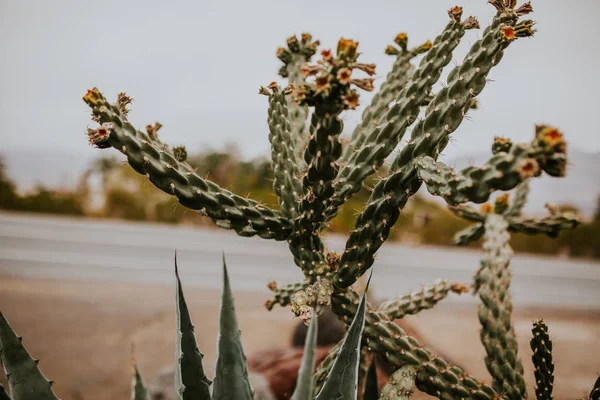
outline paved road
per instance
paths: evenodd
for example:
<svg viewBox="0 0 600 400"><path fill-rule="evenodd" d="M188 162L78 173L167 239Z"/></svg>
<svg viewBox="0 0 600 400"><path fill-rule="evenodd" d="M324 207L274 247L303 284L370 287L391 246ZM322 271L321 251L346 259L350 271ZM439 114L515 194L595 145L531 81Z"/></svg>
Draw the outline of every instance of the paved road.
<svg viewBox="0 0 600 400"><path fill-rule="evenodd" d="M264 284L272 278L283 284L300 280L301 276L293 261L285 243L263 240L256 238L242 238L224 230L206 230L141 223L137 224L9 214L0 213L0 275L11 275L57 279L76 279L169 284L173 283L173 256L176 248L182 277L189 286L219 288L221 283L221 254L224 250L235 290L266 291ZM516 256L513 261L513 297L516 305L560 305L571 307L600 309L600 263L574 261L542 257ZM414 248L387 243L379 253L375 267L372 285L377 296L385 297L406 292L440 278L468 282L479 265L479 252L445 248ZM330 249L343 249L344 242L342 237L330 237L326 240ZM452 301L475 301L471 296L453 296Z"/></svg>

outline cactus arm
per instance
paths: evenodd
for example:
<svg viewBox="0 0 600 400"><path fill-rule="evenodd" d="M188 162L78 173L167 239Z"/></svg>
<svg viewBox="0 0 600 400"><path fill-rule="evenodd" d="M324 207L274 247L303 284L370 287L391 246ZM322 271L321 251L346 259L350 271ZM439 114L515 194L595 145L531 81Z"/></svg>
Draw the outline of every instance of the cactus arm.
<svg viewBox="0 0 600 400"><path fill-rule="evenodd" d="M554 379L554 365L552 359L552 343L548 334L548 328L542 319L533 322L532 337L530 344L533 352L532 359L534 367L534 373L537 386L536 393L537 400L553 400L552 394Z"/></svg>
<svg viewBox="0 0 600 400"><path fill-rule="evenodd" d="M316 360L317 333L318 331L318 318L317 313L313 313L311 319L307 333L302 360L294 392L292 395L291 400L311 400L314 389L314 372Z"/></svg>
<svg viewBox="0 0 600 400"><path fill-rule="evenodd" d="M493 386L496 391L506 394L509 399L521 399L526 396L526 390L523 374L523 367L517 355L518 346L511 320L512 304L509 289L511 277L511 272L509 266L512 250L509 245L510 235L507 230L508 224L502 216L492 212L486 219L484 241L484 254L481 261L481 267L477 273L474 282L475 290L482 302L478 312L480 322L482 326L480 336L487 353L485 360L486 365L493 379Z"/></svg>
<svg viewBox="0 0 600 400"><path fill-rule="evenodd" d="M358 43L348 39L341 39L338 44L335 57L327 50L317 65L308 67L309 73L316 76L314 83L303 85L295 90L294 97L299 104L314 107L309 130L310 138L304 153L304 160L308 166L303 178L303 195L300 205L300 215L294 222L294 231L290 238L290 248L301 268L307 273L324 265L325 260L322 256L323 245L316 234L325 220L325 203L334 193L333 182L338 173L339 168L337 162L341 154L342 148L339 138L343 128L343 123L339 114L348 108L355 108L358 103L358 94L352 85L367 90L372 89L372 79L353 79L351 75L355 69L364 69L370 74L374 73L374 68L363 68L364 65L356 62L358 56L357 49Z"/></svg>
<svg viewBox="0 0 600 400"><path fill-rule="evenodd" d="M275 304L279 304L280 306L284 307L291 304L293 296L299 291L307 290L306 289L309 285L305 282L290 284L281 287L277 287L275 282L271 281L268 286L274 293L274 297L266 301L265 306L269 311L273 308Z"/></svg>
<svg viewBox="0 0 600 400"><path fill-rule="evenodd" d="M437 155L444 147L449 134L457 129L463 117L463 110L468 106L471 99L483 90L488 73L499 60L504 50L510 43L509 37L514 39L517 31L524 35L532 33L529 21L524 21L518 29L503 24L491 30L472 46L462 66L457 67L450 73L448 85L437 94L430 110L422 121L414 127L411 140L394 161L392 173L376 185L365 208L358 217L354 229L351 233L340 261L340 267L334 283L342 287L347 287L372 266L375 254L389 235L391 228L396 222L409 197L418 191L421 185L416 172L416 160L425 155Z"/></svg>
<svg viewBox="0 0 600 400"><path fill-rule="evenodd" d="M525 180L525 181L518 185L515 191L514 197L507 211L504 213L505 217L519 217L523 209L527 202L527 198L530 190L529 180Z"/></svg>
<svg viewBox="0 0 600 400"><path fill-rule="evenodd" d="M0 311L0 359L5 371L8 383L12 397L16 400L59 400L52 390L52 386L53 382L48 380L42 373L38 367L38 360L34 360L29 354L22 344L22 338L17 336L2 313Z"/></svg>
<svg viewBox="0 0 600 400"><path fill-rule="evenodd" d="M448 208L452 213L461 218L474 222L484 222L486 217L469 205L462 205L450 206Z"/></svg>
<svg viewBox="0 0 600 400"><path fill-rule="evenodd" d="M305 83L305 77L302 70L304 66L314 55L319 44L319 41L313 41L311 34L303 33L300 40L295 36L288 38L287 43L287 48L280 47L277 51L277 56L284 64L279 71L279 75L287 79L290 84L298 87ZM294 164L300 168L305 166L301 156L308 140L306 129L306 122L308 114L308 107L305 105L300 105L293 101L288 96L287 100L289 115L291 134L291 142L294 149L292 153Z"/></svg>
<svg viewBox="0 0 600 400"><path fill-rule="evenodd" d="M327 219L333 218L337 213L337 209L355 193L360 190L365 179L379 168L400 142L407 128L415 121L421 106L431 88L438 80L444 67L450 62L452 53L464 33L465 29L477 27L476 19L469 18L461 24L462 8L456 7L449 12L451 20L441 35L436 38L432 47L423 58L418 69L414 73L410 81L398 95L395 104L391 106L373 129L363 136L363 145L353 151L346 164L341 170L337 179L335 196L330 200L327 210Z"/></svg>
<svg viewBox="0 0 600 400"><path fill-rule="evenodd" d="M401 33L396 36L395 42L401 48L399 49L389 45L385 52L396 57L391 70L387 75L385 80L372 98L370 104L363 110L361 121L355 128L351 136L349 145L346 149L342 159L346 160L352 155L352 150L360 148L364 143L367 133L376 126L381 117L386 113L389 106L409 80L415 69L411 62L414 57L427 51L432 47L431 42L427 41L422 45L410 50L407 49L408 38L405 33Z"/></svg>
<svg viewBox="0 0 600 400"><path fill-rule="evenodd" d="M242 346L240 332L235 311L234 301L229 281L225 260L223 256L223 289L221 305L219 339L213 391L213 400L227 400L231 399L242 400L249 400L253 399L253 390L249 382L246 358Z"/></svg>
<svg viewBox="0 0 600 400"><path fill-rule="evenodd" d="M202 363L203 355L198 349L193 325L185 299L178 271L176 255L175 256L176 296L176 320L177 324L176 347L175 390L175 398L181 400L211 400L209 387L212 382L206 377Z"/></svg>
<svg viewBox="0 0 600 400"><path fill-rule="evenodd" d="M0 382L0 400L11 400L11 398L6 391L3 385Z"/></svg>
<svg viewBox="0 0 600 400"><path fill-rule="evenodd" d="M454 399L461 398L479 400L490 400L503 398L492 388L478 381L457 366L453 366L428 349L424 347L415 339L407 335L405 331L394 322L390 320L386 314L378 311L367 311L364 333L366 344L371 350L383 356L392 364L399 367L406 365L412 365L417 371L417 389L437 398L448 399ZM353 289L346 289L335 294L332 298L332 308L335 313L346 322L350 321L356 311L358 295Z"/></svg>
<svg viewBox="0 0 600 400"><path fill-rule="evenodd" d="M403 318L407 315L413 315L425 310L433 308L437 303L447 297L450 292L461 294L468 291L467 287L461 284L442 280L407 294L401 297L392 298L384 302L379 306L378 311L387 314L390 320L399 319Z"/></svg>
<svg viewBox="0 0 600 400"><path fill-rule="evenodd" d="M291 223L278 212L265 207L254 201L236 195L197 175L189 164L178 161L170 151L158 147L146 134L136 130L127 120L118 107L109 103L97 89L91 89L84 97L84 101L92 108L94 116L103 125L98 129L89 131L90 141L100 148L113 147L125 154L130 165L138 173L147 175L152 183L166 193L176 196L183 206L205 213L220 227L233 229L241 236L257 236L285 241L291 232Z"/></svg>
<svg viewBox="0 0 600 400"><path fill-rule="evenodd" d="M382 389L381 400L409 400L415 389L416 369L411 366L403 366L391 375L389 380Z"/></svg>
<svg viewBox="0 0 600 400"><path fill-rule="evenodd" d="M496 190L508 190L512 189L532 176L538 176L542 170L548 171L546 160L552 160L558 156L566 162L566 158L564 142L551 147L546 146L537 136L532 143L512 146L509 152L503 152L493 155L482 167L470 166L458 172L429 156L422 157L416 163L419 178L426 184L428 190L431 194L443 197L445 201L451 205L455 205L468 202L482 203L488 200L492 192ZM549 166L554 170L554 165Z"/></svg>
<svg viewBox="0 0 600 400"><path fill-rule="evenodd" d="M482 238L485 231L483 223L475 223L462 230L458 232L453 236L452 243L455 246L465 246L469 244Z"/></svg>
<svg viewBox="0 0 600 400"><path fill-rule="evenodd" d="M508 218L509 226L509 231L514 232L522 232L528 234L544 234L552 238L557 237L561 230L573 229L581 224L581 220L579 216L571 212L566 212L562 213L557 213L543 218L535 219L524 219L519 217L515 218Z"/></svg>
<svg viewBox="0 0 600 400"><path fill-rule="evenodd" d="M297 216L297 202L303 191L301 181L297 178L300 174L297 163L295 160L295 146L291 132L291 128L289 118L288 103L286 96L289 90L281 90L275 83L268 86L271 91L261 87L260 93L265 94L269 97L268 122L269 128L269 140L271 144L272 167L274 175L273 188L279 199L280 208L284 216L291 219Z"/></svg>
<svg viewBox="0 0 600 400"><path fill-rule="evenodd" d="M360 355L361 338L365 324L366 300L366 295L369 284L368 283L363 294L351 324L343 340L342 346L325 381L321 390L315 398L315 400L349 400L357 398L358 376L358 370Z"/></svg>
<svg viewBox="0 0 600 400"><path fill-rule="evenodd" d="M141 375L138 369L137 364L134 357L132 357L133 376L132 379L132 389L131 400L148 400L148 391L144 383Z"/></svg>
<svg viewBox="0 0 600 400"><path fill-rule="evenodd" d="M362 398L364 400L379 400L379 389L377 377L377 374L375 358L373 358L371 362L368 370L366 379L365 386Z"/></svg>
<svg viewBox="0 0 600 400"><path fill-rule="evenodd" d="M593 388L588 397L589 397L589 400L600 400L600 375L596 380Z"/></svg>
<svg viewBox="0 0 600 400"><path fill-rule="evenodd" d="M315 373L314 378L314 382L315 384L313 394L315 396L319 393L322 388L325 381L341 348L343 342L341 339L336 345L331 348L328 354L319 365Z"/></svg>

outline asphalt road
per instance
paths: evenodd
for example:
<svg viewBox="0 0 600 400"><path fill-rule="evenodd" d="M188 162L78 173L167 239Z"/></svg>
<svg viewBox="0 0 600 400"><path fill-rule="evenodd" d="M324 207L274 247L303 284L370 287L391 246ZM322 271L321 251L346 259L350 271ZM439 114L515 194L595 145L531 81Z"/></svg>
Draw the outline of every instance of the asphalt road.
<svg viewBox="0 0 600 400"><path fill-rule="evenodd" d="M142 283L173 283L173 257L176 249L180 273L187 286L221 288L221 254L225 253L234 290L242 290L267 292L265 285L268 280L275 279L281 284L296 282L302 278L299 269L294 265L286 243L252 238L242 238L223 230L208 230L143 223L132 223L35 216L0 213L0 276L11 275L35 278L97 280ZM536 306L557 306L600 309L600 263L531 256L516 256L511 264L513 269L512 293L515 305ZM441 278L468 283L479 265L479 252L449 248L409 247L387 243L378 254L372 282L374 293L381 298L404 293ZM326 241L330 249L342 250L344 238L331 236ZM476 299L468 296L453 296L449 301L470 302Z"/></svg>

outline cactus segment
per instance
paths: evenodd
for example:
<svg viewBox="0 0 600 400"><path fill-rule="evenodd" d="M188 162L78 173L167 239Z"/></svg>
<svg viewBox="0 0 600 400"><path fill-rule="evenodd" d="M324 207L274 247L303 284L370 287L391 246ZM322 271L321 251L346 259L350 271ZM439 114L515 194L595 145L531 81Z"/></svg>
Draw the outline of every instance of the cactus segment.
<svg viewBox="0 0 600 400"><path fill-rule="evenodd" d="M275 282L271 281L268 287L274 292L273 298L266 301L265 306L269 311L273 308L276 303L283 307L290 305L295 294L299 291L306 290L308 284L305 282L290 284L281 287L277 287Z"/></svg>
<svg viewBox="0 0 600 400"><path fill-rule="evenodd" d="M530 190L529 180L525 180L520 184L517 187L514 193L514 197L510 205L505 213L504 212L505 217L520 217L521 213L527 202L527 198Z"/></svg>
<svg viewBox="0 0 600 400"><path fill-rule="evenodd" d="M131 390L131 400L148 400L148 391L143 381L141 374L140 374L134 357L132 355L132 360L133 374Z"/></svg>
<svg viewBox="0 0 600 400"><path fill-rule="evenodd" d="M313 395L316 396L320 391L326 379L341 348L343 342L341 339L336 345L331 348L328 354L322 362L320 363L314 376L314 388Z"/></svg>
<svg viewBox="0 0 600 400"><path fill-rule="evenodd" d="M22 338L17 336L2 313L0 311L0 359L4 368L11 394L14 400L59 400L52 390L52 386L53 382L48 380L42 373L38 367L38 361L32 358L22 344ZM4 392L3 388L0 392Z"/></svg>
<svg viewBox="0 0 600 400"><path fill-rule="evenodd" d="M384 302L379 306L378 311L387 314L388 318L392 320L404 318L407 315L413 315L425 310L433 308L437 303L447 297L450 292L461 294L469 291L465 285L444 280L441 280L400 297L392 298Z"/></svg>
<svg viewBox="0 0 600 400"><path fill-rule="evenodd" d="M379 388L377 378L377 374L375 357L371 362L368 370L363 394L362 399L365 400L379 400Z"/></svg>
<svg viewBox="0 0 600 400"><path fill-rule="evenodd" d="M547 236L552 238L557 237L560 231L574 229L581 224L581 220L579 216L572 212L566 212L562 213L558 213L542 218L525 219L523 218L508 218L509 230L513 232L522 232L526 234L544 234Z"/></svg>
<svg viewBox="0 0 600 400"><path fill-rule="evenodd" d="M536 396L537 400L553 400L552 394L554 379L554 365L552 359L552 343L548 334L548 328L542 319L533 322L532 334L533 334L530 344L533 352L532 359L534 367L534 372L536 383Z"/></svg>
<svg viewBox="0 0 600 400"><path fill-rule="evenodd" d="M485 231L484 227L482 223L475 223L462 230L458 232L453 236L452 243L455 246L465 246L469 244L482 238Z"/></svg>
<svg viewBox="0 0 600 400"><path fill-rule="evenodd" d="M100 139L96 138L93 144L101 148L113 147L125 154L130 165L137 172L148 176L151 182L165 193L176 196L182 205L207 215L220 227L234 230L241 236L257 236L278 240L286 240L291 232L291 223L278 212L263 206L256 202L231 193L212 182L201 178L188 163L177 161L172 152L156 145L147 134L136 130L119 111L117 106L110 104L98 89L92 89L84 96L84 100L92 109L94 115L99 122L104 133Z"/></svg>
<svg viewBox="0 0 600 400"><path fill-rule="evenodd" d="M360 350L362 333L365 325L366 303L366 295L369 284L368 282L349 328L343 340L343 343L330 371L321 390L315 398L315 400L329 400L333 399L346 400L353 400L357 399L358 376L358 369L360 358Z"/></svg>
<svg viewBox="0 0 600 400"><path fill-rule="evenodd" d="M283 215L287 218L292 219L298 215L297 203L303 191L302 184L298 177L301 174L295 161L295 143L292 136L288 110L288 103L286 96L289 92L289 88L283 90L273 83L268 88L261 88L261 93L269 96L268 122L269 128L269 140L271 144L271 152L273 172L273 189L279 198L279 204Z"/></svg>
<svg viewBox="0 0 600 400"><path fill-rule="evenodd" d="M518 346L511 320L512 304L509 288L511 279L511 271L509 267L512 250L509 245L510 235L508 231L508 223L500 214L490 213L487 217L485 224L484 245L483 243L484 254L481 260L481 267L474 278L474 287L482 302L478 312L480 322L482 326L480 336L487 353L485 360L487 368L493 379L493 386L496 391L503 393L511 400L526 398L526 388L523 373L523 367L518 357Z"/></svg>
<svg viewBox="0 0 600 400"><path fill-rule="evenodd" d="M215 369L216 371L213 387L213 400L228 400L232 399L241 400L253 400L253 390L249 382L246 358L242 347L241 338L241 333L239 328L235 311L234 300L231 289L224 256L223 257L223 288L221 304L220 323L217 360Z"/></svg>
<svg viewBox="0 0 600 400"><path fill-rule="evenodd" d="M411 395L414 393L415 389L416 369L411 366L403 366L391 375L389 381L383 386L380 400L409 400Z"/></svg>
<svg viewBox="0 0 600 400"><path fill-rule="evenodd" d="M202 365L203 355L198 349L195 336L194 328L185 299L179 276L177 264L177 259L175 254L176 297L176 318L177 324L176 347L175 390L175 398L181 400L211 400L209 387L211 382L206 376Z"/></svg>
<svg viewBox="0 0 600 400"><path fill-rule="evenodd" d="M451 60L453 51L458 44L465 30L478 27L471 17L461 23L462 10L459 6L450 15L451 20L441 34L435 39L431 49L425 55L409 81L397 95L395 103L388 110L386 105L385 114L374 120L375 126L360 137L362 141L362 146L355 148L347 160L346 166L342 168L337 179L335 196L331 199L327 209L327 220L333 218L337 213L337 209L355 193L359 191L365 179L375 171L393 151L401 140L407 128L415 121L421 106L433 86L438 80L444 68Z"/></svg>
<svg viewBox="0 0 600 400"><path fill-rule="evenodd" d="M417 379L416 383L419 390L437 398L446 399L466 398L480 400L489 400L501 398L496 391L487 385L478 381L457 366L453 366L411 337L397 324L389 319L386 314L378 311L367 311L364 333L368 349L383 356L393 365L397 366L412 365L417 369ZM332 308L335 313L348 323L353 317L357 308L358 293L349 288L335 294L332 298Z"/></svg>
<svg viewBox="0 0 600 400"><path fill-rule="evenodd" d="M411 195L417 192L421 185L417 175L416 161L424 156L437 156L447 143L449 135L457 129L463 119L465 108L470 106L471 99L481 92L485 86L488 73L497 64L505 48L511 43L502 32L504 28L512 27L501 24L496 28L488 30L481 40L475 42L466 56L463 64L453 69L448 78L448 86L439 91L426 111L425 117L413 128L411 139L394 160L391 174L376 185L365 208L359 216L347 243L334 284L343 287L348 287L373 265L375 254L389 235L391 227L396 223L402 209Z"/></svg>
<svg viewBox="0 0 600 400"><path fill-rule="evenodd" d="M316 359L317 334L318 332L318 317L316 313L313 313L312 316L307 333L302 360L294 392L292 395L291 400L311 400L314 389L314 374Z"/></svg>
<svg viewBox="0 0 600 400"><path fill-rule="evenodd" d="M538 145L540 139L536 137L532 144L513 145L509 152L501 152L496 154L481 167L470 166L458 172L441 162L437 162L431 157L427 156L419 159L416 163L419 178L425 183L429 192L433 195L442 196L451 206L467 202L483 203L488 200L492 192L496 190L508 190L512 189L532 176L538 176L542 170L547 171L546 160L555 158L556 154L566 162L566 156L563 152L563 146L556 146L550 151ZM555 149L557 153L553 153Z"/></svg>

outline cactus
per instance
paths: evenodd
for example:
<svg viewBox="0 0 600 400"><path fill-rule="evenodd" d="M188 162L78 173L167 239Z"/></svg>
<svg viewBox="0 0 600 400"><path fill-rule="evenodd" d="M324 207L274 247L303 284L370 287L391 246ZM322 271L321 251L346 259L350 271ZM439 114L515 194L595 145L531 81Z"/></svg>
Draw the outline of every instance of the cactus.
<svg viewBox="0 0 600 400"><path fill-rule="evenodd" d="M268 285L275 295L264 304L271 310L275 304L291 307L294 314L309 323L328 307L351 327L345 339L332 349L312 380L308 378L311 362L308 347L295 398L300 399L312 391L320 398L355 398L359 371L366 372L367 353L374 352L399 369L383 394L384 398L406 398L414 387L437 398L516 399L525 397L525 384L511 321L509 232L556 236L562 229L573 229L580 223L577 215L550 209L550 216L531 220L520 215L528 194L528 181L543 173L558 177L566 174L566 144L559 129L539 125L531 142L517 145L504 138L494 138L491 158L484 165L456 171L437 160L485 87L490 73L516 39L533 36L533 21L520 19L533 11L529 2L517 7L516 0L489 0L498 12L462 61L449 72L445 87L435 94L431 90L451 60L454 51L466 31L480 27L475 17L462 18L462 7L453 7L449 12L450 21L436 39L409 51L406 34L400 34L386 52L397 57L394 65L363 114L363 118L348 140L343 140L344 113L359 105L359 89L372 91L375 65L359 62L358 42L341 38L335 51L322 50L318 62L310 64L319 44L308 34L290 37L276 55L283 63L279 72L289 85L270 84L258 91L268 97L268 121L274 179L273 188L279 199L278 211L235 194L199 176L187 161L184 146L170 147L156 136L161 124L150 125L141 133L128 121L131 98L121 92L113 105L95 87L83 97L99 127L87 129L90 143L100 149L114 148L124 154L132 168L166 193L174 195L182 205L211 218L218 227L234 230L237 234L287 242L295 263L304 272L304 281L279 287L272 281ZM351 286L374 265L375 257L410 198L424 183L430 193L444 197L455 214L475 223L457 234L453 243L463 245L484 238L484 255L472 287L482 302L479 313L488 369L493 379L491 387L471 377L459 367L449 363L403 331L393 320L433 307L451 292L464 293L465 285L441 281L406 296L388 300L377 309L367 306ZM219 353L212 398L252 398L225 267ZM340 255L327 250L320 236L339 209L392 154L412 125L410 137L393 159L388 172L377 182ZM206 379L178 279L178 399L196 393L195 398L208 398L210 381ZM497 198L494 206L486 203L479 212L464 203L485 203L493 192L517 188L511 204L505 194ZM418 66L411 64L418 55Z"/></svg>
<svg viewBox="0 0 600 400"><path fill-rule="evenodd" d="M534 321L532 331L531 348L533 352L532 358L534 366L534 371L536 382L536 398L539 400L552 400L552 394L554 378L554 365L552 359L552 343L548 334L548 328L542 319Z"/></svg>

